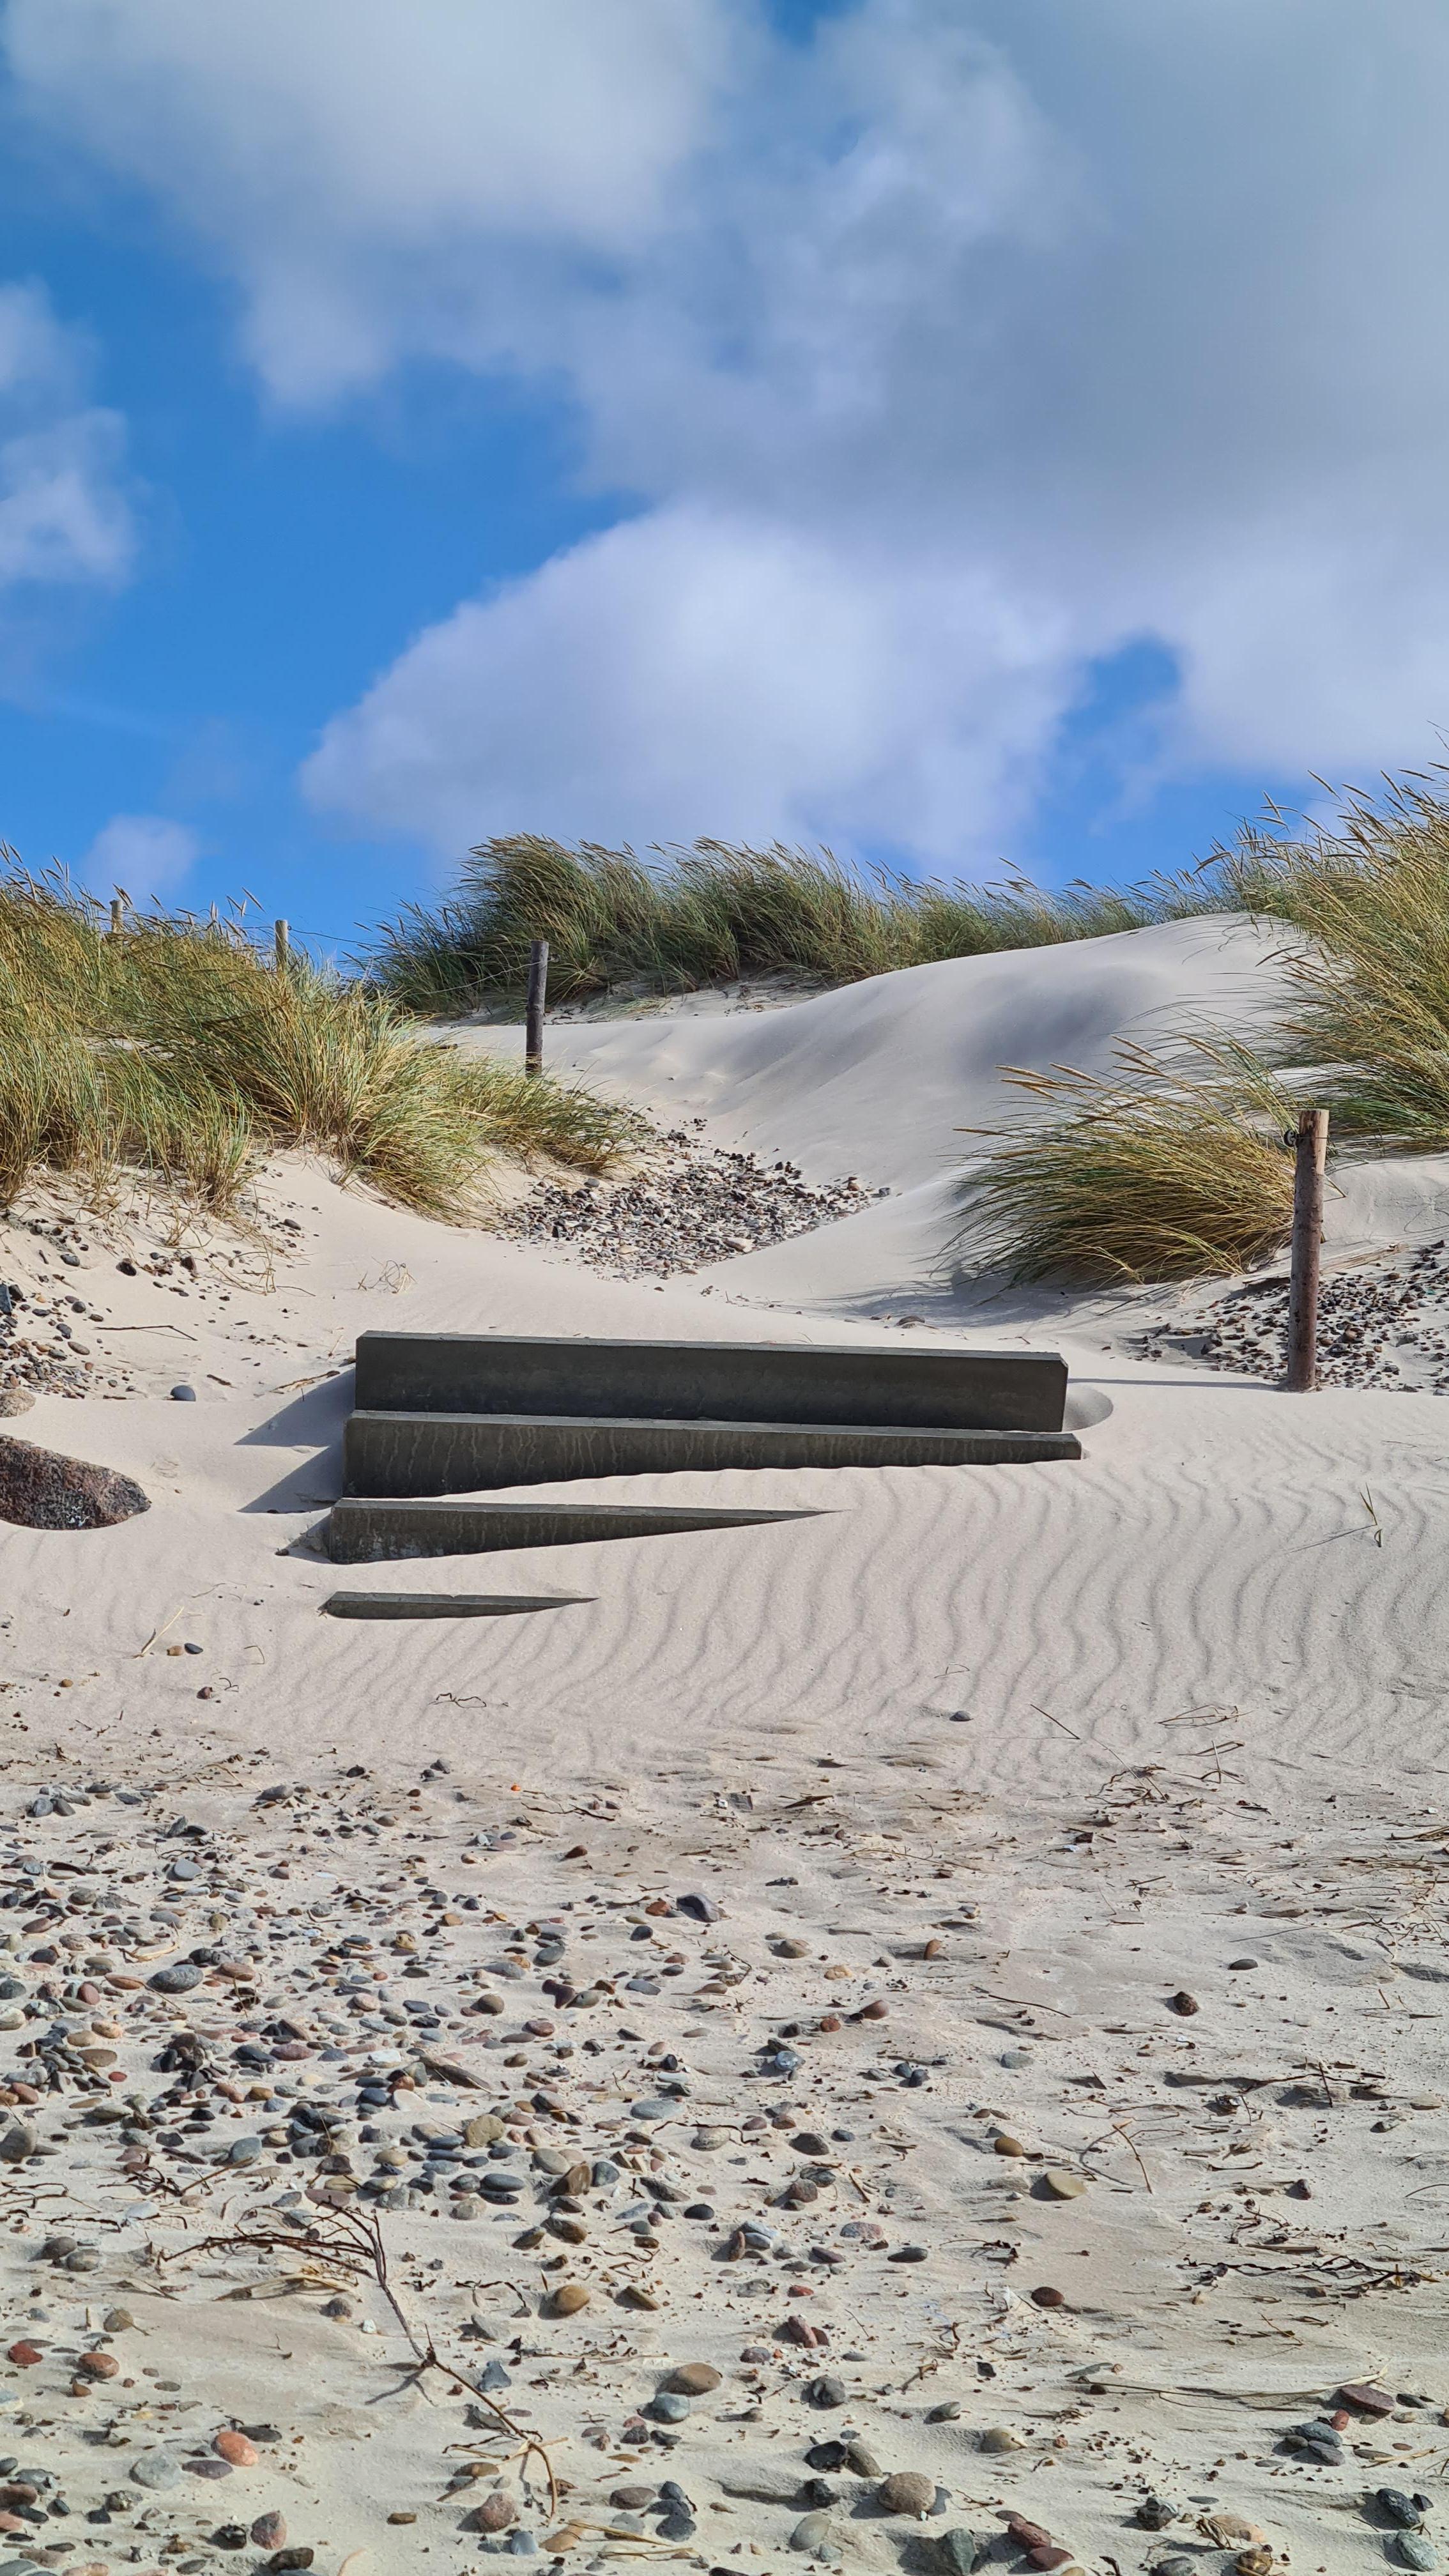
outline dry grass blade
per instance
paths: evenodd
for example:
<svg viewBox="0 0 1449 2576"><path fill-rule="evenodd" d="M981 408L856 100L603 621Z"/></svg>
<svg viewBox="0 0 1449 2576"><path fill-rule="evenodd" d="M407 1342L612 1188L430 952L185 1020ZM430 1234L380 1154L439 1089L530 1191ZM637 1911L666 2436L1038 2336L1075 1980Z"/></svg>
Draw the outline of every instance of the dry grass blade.
<svg viewBox="0 0 1449 2576"><path fill-rule="evenodd" d="M544 2445L471 2379L440 2356L430 2331L419 2332L401 2305L391 2281L382 2225L376 2214L349 2208L318 2209L309 2217L263 2209L223 2231L193 2241L157 2259L163 2264L214 2252L249 2252L264 2258L285 2253L314 2264L321 2263L353 2280L372 2279L382 2295L409 2345L418 2374L435 2368L482 2407L518 2446L518 2456L540 2460L548 2484L550 2513L558 2511L559 2496L555 2473ZM146 2175L149 2187L166 2198L185 2199L185 2190L154 2169Z"/></svg>
<svg viewBox="0 0 1449 2576"><path fill-rule="evenodd" d="M1119 1048L1114 1078L1059 1067L1043 1073L1008 1067L1006 1076L1045 1111L1039 1122L995 1133L995 1151L962 1181L963 1242L978 1268L1001 1267L1018 1282L1056 1279L1108 1284L1236 1272L1280 1248L1291 1226L1294 1169L1281 1140L1294 1106L1269 1070L1250 1051L1229 1038L1200 1036L1184 1040L1169 1060L1133 1046Z"/></svg>

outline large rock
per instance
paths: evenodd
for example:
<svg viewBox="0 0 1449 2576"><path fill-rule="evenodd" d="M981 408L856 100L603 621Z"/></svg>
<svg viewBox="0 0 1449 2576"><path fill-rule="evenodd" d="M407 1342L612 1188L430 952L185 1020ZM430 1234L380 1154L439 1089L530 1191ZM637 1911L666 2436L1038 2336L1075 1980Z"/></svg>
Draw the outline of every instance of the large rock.
<svg viewBox="0 0 1449 2576"><path fill-rule="evenodd" d="M72 1459L10 1436L0 1435L0 1520L27 1527L48 1530L78 1530L112 1526L150 1508L149 1498L133 1480L111 1469Z"/></svg>

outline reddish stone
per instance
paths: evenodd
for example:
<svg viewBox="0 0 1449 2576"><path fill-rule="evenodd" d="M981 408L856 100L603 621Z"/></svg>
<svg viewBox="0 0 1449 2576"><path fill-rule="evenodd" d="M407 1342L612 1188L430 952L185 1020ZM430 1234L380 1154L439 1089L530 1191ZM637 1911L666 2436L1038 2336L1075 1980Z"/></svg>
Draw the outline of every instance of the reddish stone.
<svg viewBox="0 0 1449 2576"><path fill-rule="evenodd" d="M35 2366L45 2357L41 2348L26 2340L20 2340L8 2347L8 2357L11 2362L23 2367Z"/></svg>
<svg viewBox="0 0 1449 2576"><path fill-rule="evenodd" d="M1371 2417L1386 2417L1394 2412L1396 2402L1392 2395L1370 2383L1349 2383L1340 2387L1336 2393L1340 2403Z"/></svg>
<svg viewBox="0 0 1449 2576"><path fill-rule="evenodd" d="M225 2427L214 2436L211 2448L218 2457L236 2467L249 2467L256 2465L259 2455L256 2447L242 2432Z"/></svg>

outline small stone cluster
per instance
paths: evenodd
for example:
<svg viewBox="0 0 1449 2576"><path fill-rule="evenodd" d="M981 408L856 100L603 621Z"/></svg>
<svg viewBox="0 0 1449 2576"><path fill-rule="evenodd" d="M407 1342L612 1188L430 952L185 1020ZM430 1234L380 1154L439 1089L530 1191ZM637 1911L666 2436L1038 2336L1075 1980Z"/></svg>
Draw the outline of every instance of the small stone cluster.
<svg viewBox="0 0 1449 2576"><path fill-rule="evenodd" d="M797 1167L783 1161L767 1167L752 1155L704 1145L698 1135L677 1128L659 1140L644 1168L620 1180L541 1184L495 1220L498 1231L515 1240L565 1244L590 1265L622 1277L664 1278L752 1252L859 1212L887 1192L869 1189L853 1176L820 1188L804 1182Z"/></svg>
<svg viewBox="0 0 1449 2576"><path fill-rule="evenodd" d="M1443 1241L1421 1248L1406 1259L1368 1263L1326 1278L1320 1294L1318 1352L1321 1385L1449 1394L1449 1245ZM1285 1369L1289 1289L1284 1277L1234 1286L1203 1318L1199 1330L1185 1334L1180 1326L1158 1327L1142 1338L1142 1356L1160 1359L1176 1347L1215 1369L1278 1380Z"/></svg>

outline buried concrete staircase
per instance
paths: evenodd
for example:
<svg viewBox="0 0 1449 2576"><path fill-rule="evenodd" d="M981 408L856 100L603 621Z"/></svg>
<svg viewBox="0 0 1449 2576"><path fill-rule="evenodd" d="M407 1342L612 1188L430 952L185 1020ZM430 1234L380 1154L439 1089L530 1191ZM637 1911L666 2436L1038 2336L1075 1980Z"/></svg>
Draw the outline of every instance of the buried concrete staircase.
<svg viewBox="0 0 1449 2576"><path fill-rule="evenodd" d="M329 1522L328 1548L335 1561L357 1562L745 1525L805 1516L801 1512L599 1503L445 1503L439 1497L572 1479L717 1468L984 1465L1078 1458L1081 1444L1064 1426L1068 1371L1059 1355L841 1346L666 1342L366 1333L357 1344L356 1400L344 1437L344 1494Z"/></svg>

